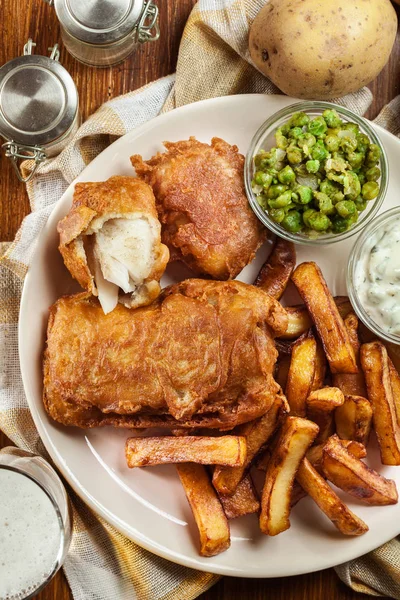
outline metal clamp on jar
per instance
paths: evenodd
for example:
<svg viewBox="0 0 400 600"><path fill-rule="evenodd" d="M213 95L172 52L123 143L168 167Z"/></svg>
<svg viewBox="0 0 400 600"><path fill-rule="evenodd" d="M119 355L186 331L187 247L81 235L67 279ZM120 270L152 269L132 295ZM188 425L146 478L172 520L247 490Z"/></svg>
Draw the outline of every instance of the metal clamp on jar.
<svg viewBox="0 0 400 600"><path fill-rule="evenodd" d="M46 159L59 153L68 143L78 128L78 95L76 87L69 73L58 63L59 53L57 44L51 49L50 57L32 55L32 48L36 45L30 38L24 48L23 56L10 61L0 68L0 135L8 141L3 144L6 156L11 159L19 180L25 183L31 179L40 163ZM18 161L27 159L34 160L34 166L28 177L24 178L20 171Z"/></svg>
<svg viewBox="0 0 400 600"><path fill-rule="evenodd" d="M157 40L159 36L158 15L158 7L150 0L93 0L89 2L78 0L43 0L54 7L61 26L61 32L64 45L71 55L81 62L90 66L107 67L123 61L135 48L138 44Z"/></svg>

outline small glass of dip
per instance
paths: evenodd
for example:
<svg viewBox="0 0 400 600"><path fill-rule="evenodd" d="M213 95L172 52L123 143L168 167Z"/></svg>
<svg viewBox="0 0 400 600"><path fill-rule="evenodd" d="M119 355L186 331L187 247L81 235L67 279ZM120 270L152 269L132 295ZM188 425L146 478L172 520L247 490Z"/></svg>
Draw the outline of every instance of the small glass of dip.
<svg viewBox="0 0 400 600"><path fill-rule="evenodd" d="M400 345L400 206L383 213L372 221L363 231L355 243L349 258L347 273L347 285L349 297L358 316L369 329L382 339Z"/></svg>
<svg viewBox="0 0 400 600"><path fill-rule="evenodd" d="M8 448L0 454L0 600L26 600L32 598L45 587L62 565L69 547L71 536L71 525L68 500L63 484L54 469L42 458L16 448Z"/></svg>

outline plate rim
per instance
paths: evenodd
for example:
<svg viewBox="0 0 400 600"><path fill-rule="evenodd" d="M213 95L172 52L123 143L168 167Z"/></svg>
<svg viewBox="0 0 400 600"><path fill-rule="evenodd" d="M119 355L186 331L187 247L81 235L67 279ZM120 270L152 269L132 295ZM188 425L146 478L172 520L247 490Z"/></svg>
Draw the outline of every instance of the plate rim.
<svg viewBox="0 0 400 600"><path fill-rule="evenodd" d="M382 545L400 533L400 519L398 529L386 540L377 544L373 541L360 552L358 551L339 563L328 560L316 567L298 568L295 573L277 573L265 575L243 571L212 563L206 565L200 562L196 556L185 556L171 549L166 549L143 534L136 528L128 525L133 534L129 536L116 515L112 513L92 496L78 481L72 471L63 463L62 458L47 432L40 415L36 413L34 401L29 398L27 376L21 367L21 375L24 391L33 420L41 439L55 466L82 501L99 516L114 527L120 533L135 543L152 553L174 563L200 571L219 575L252 579L256 578L271 579L269 578L294 576L316 572L328 568L332 568L344 562L358 558ZM195 111L199 105L235 102L239 99L244 102L250 97L282 98L286 102L295 103L301 100L278 94L265 94L253 93L231 95L205 99L176 108L171 111L159 115L121 136L94 158L70 184L54 205L39 235L32 259L32 264L44 238L46 238L52 215L63 202L64 198L89 167L101 159L102 154L112 147L118 151L118 146L130 138L134 138L145 133L147 129L153 127L155 122L159 123L169 118L171 113ZM24 279L18 317L18 351L20 366L22 361L21 356L21 348L23 333L23 314L27 300L26 283L30 281L30 268ZM373 127L391 137L400 145L400 140L393 134L374 122L369 120Z"/></svg>

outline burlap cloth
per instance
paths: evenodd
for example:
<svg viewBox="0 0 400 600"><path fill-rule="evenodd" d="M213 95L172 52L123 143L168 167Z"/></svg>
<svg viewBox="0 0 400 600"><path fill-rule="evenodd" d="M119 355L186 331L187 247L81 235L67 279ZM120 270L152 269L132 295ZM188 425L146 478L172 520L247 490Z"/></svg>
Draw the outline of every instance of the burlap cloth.
<svg viewBox="0 0 400 600"><path fill-rule="evenodd" d="M28 187L32 213L25 218L13 244L1 244L0 283L0 427L17 446L47 456L32 420L24 394L19 367L17 340L17 321L23 279L29 267L39 234L57 200L88 163L112 141L160 113L201 99L237 93L279 93L275 86L252 67L247 48L248 28L265 0L199 0L188 21L182 38L176 74L161 79L139 90L114 99L105 104L81 126L71 144L57 157L42 165ZM75 600L189 600L198 596L215 582L219 577L179 566L153 555L134 544L93 513L71 492L74 515L74 528L71 548L64 569ZM393 540L366 556L336 568L339 577L355 590L377 596L386 595L400 599L400 542ZM400 96L384 109L376 121L396 134L400 133ZM371 92L365 88L338 101L362 115L372 101ZM24 168L28 171L32 164L25 163Z"/></svg>

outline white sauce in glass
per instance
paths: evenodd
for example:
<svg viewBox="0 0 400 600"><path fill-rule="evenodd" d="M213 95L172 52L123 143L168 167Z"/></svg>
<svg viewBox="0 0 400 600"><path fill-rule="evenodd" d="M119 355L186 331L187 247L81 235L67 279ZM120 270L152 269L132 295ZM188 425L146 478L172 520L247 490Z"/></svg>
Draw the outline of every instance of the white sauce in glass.
<svg viewBox="0 0 400 600"><path fill-rule="evenodd" d="M34 592L52 573L55 566L62 541L60 523L55 508L47 495L37 484L27 477L16 472L0 467L0 600L18 600L24 598L30 593Z"/></svg>
<svg viewBox="0 0 400 600"><path fill-rule="evenodd" d="M383 330L392 335L400 335L400 219L394 218L393 222L386 225L377 231L366 243L365 249L356 268L355 285L362 306L371 319Z"/></svg>

